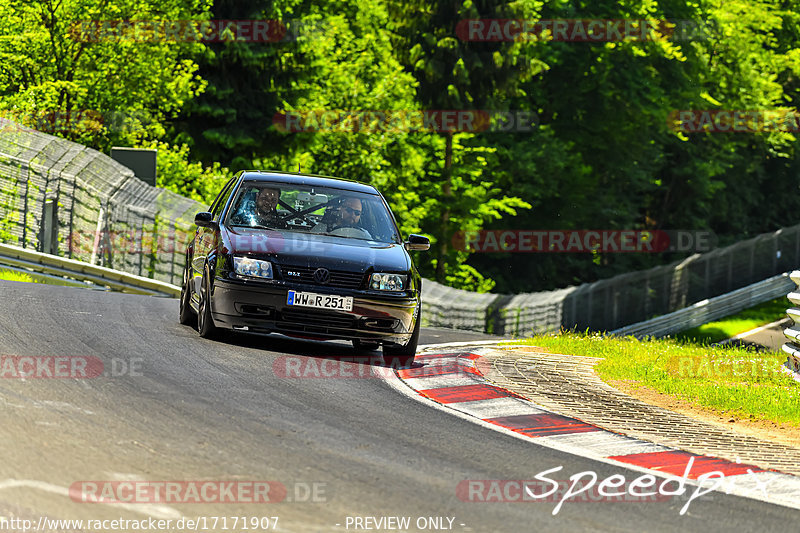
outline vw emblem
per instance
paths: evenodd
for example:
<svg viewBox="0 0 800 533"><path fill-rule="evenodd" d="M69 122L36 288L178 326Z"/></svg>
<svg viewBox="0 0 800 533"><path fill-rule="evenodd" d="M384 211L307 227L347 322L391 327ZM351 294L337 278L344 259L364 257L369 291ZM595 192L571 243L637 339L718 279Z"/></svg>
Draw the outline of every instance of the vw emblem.
<svg viewBox="0 0 800 533"><path fill-rule="evenodd" d="M327 284L330 280L330 273L327 269L323 268L318 268L313 275L315 281L319 284Z"/></svg>

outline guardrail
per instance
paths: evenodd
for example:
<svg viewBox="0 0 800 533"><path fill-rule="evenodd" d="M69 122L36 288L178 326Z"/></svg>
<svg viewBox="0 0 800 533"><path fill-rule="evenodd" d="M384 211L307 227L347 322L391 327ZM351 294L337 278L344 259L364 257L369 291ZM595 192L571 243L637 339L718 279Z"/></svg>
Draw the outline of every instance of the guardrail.
<svg viewBox="0 0 800 533"><path fill-rule="evenodd" d="M800 270L791 274L785 273L728 293L696 303L686 308L651 319L617 329L609 333L616 335L630 335L640 338L650 336L661 337L696 327L708 322L725 317L763 302L785 295L795 287L795 274L800 275ZM800 310L798 310L798 321L800 321ZM800 304L800 293L797 297Z"/></svg>
<svg viewBox="0 0 800 533"><path fill-rule="evenodd" d="M519 295L508 297L503 295L471 293L450 288L425 279L423 295L423 323L428 326L442 326L462 329L495 331L512 335L518 331L514 323L521 317L507 312L520 304L513 300L534 295ZM614 335L632 335L639 338L650 336L661 337L701 325L786 294L800 286L800 271L782 274L723 295L699 302L689 307L609 332ZM119 291L138 294L179 297L181 288L171 284L83 262L0 243L0 264L59 277L87 281ZM800 307L787 309L787 314L795 323L783 332L791 342L784 345L783 349L789 356L789 364L800 373ZM544 332L558 330L560 320L559 303L564 299L562 294L550 294L547 302L540 302L537 308L553 307L552 312L542 312L537 321ZM792 303L800 306L800 292L791 292L788 297Z"/></svg>
<svg viewBox="0 0 800 533"><path fill-rule="evenodd" d="M180 288L165 282L62 257L38 252L7 244L0 244L0 263L21 269L26 269L56 276L87 281L119 291L138 294L161 296L176 297L180 296Z"/></svg>

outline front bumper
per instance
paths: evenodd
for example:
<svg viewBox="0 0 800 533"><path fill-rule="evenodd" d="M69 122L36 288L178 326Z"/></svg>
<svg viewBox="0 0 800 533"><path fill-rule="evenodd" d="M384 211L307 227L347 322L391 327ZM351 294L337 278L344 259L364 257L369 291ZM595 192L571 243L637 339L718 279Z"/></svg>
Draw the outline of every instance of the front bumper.
<svg viewBox="0 0 800 533"><path fill-rule="evenodd" d="M397 294L375 294L375 292L277 281L266 282L217 278L212 289L211 310L215 325L229 329L246 329L250 331L268 333L275 332L293 335L330 339L354 339L404 345L408 343L414 329L419 303L418 296L409 293ZM302 291L353 297L353 307L351 312L318 309L287 305L288 290Z"/></svg>

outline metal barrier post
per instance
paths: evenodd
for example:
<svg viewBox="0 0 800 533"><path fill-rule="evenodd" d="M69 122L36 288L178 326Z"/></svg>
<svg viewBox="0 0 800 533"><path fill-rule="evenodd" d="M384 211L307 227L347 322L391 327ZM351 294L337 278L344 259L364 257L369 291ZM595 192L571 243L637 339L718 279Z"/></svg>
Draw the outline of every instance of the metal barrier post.
<svg viewBox="0 0 800 533"><path fill-rule="evenodd" d="M68 257L72 259L73 252L73 248L72 244L74 237L74 222L75 200L77 184L77 174L73 181L73 186L71 199L71 203L69 215L69 239L70 245L68 249Z"/></svg>
<svg viewBox="0 0 800 533"><path fill-rule="evenodd" d="M175 242L176 238L176 225L174 222L171 229L170 241L171 245L170 277L170 283L174 285L174 279L175 257L175 251L176 247Z"/></svg>
<svg viewBox="0 0 800 533"><path fill-rule="evenodd" d="M41 230L41 253L56 254L57 248L58 221L57 218L57 205L55 199L47 199L44 203L42 215Z"/></svg>
<svg viewBox="0 0 800 533"><path fill-rule="evenodd" d="M58 240L58 233L60 229L60 223L58 217L58 208L60 200L61 188L61 182L62 180L59 172L56 189L55 206L55 216L53 221L55 230L54 239L53 239L55 244L53 254L57 256L59 251Z"/></svg>
<svg viewBox="0 0 800 533"><path fill-rule="evenodd" d="M104 207L101 201L100 204L96 226L93 243L92 251L89 262L90 264L94 264L99 250L101 239L101 232L103 221L105 206Z"/></svg>
<svg viewBox="0 0 800 533"><path fill-rule="evenodd" d="M113 252L111 228L109 220L109 216L111 212L110 200L107 202L104 214L103 229L103 255L102 259L104 265L113 268Z"/></svg>
<svg viewBox="0 0 800 533"><path fill-rule="evenodd" d="M139 244L138 250L139 256L138 275L140 276L142 275L143 257L144 253L143 248L144 227L145 219L142 214L141 221L141 226Z"/></svg>
<svg viewBox="0 0 800 533"><path fill-rule="evenodd" d="M27 227L28 205L28 199L30 179L26 179L26 183L24 201L24 209L22 223L23 227L22 244L22 248L27 248Z"/></svg>

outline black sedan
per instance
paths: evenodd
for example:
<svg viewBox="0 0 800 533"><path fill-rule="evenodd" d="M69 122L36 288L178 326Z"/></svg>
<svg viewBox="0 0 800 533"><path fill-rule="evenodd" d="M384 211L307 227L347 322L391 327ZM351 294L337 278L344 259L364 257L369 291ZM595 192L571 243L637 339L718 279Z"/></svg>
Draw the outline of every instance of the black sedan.
<svg viewBox="0 0 800 533"><path fill-rule="evenodd" d="M196 214L197 231L187 250L180 307L180 322L187 325L196 322L201 337L213 337L220 328L261 333L279 333L307 338L351 340L357 349L375 349L382 344L386 363L407 367L413 362L419 338L421 278L407 250L427 250L431 245L426 237L412 234L403 243L395 220L384 198L374 187L353 181L289 173L246 171L229 180L207 211Z"/></svg>

